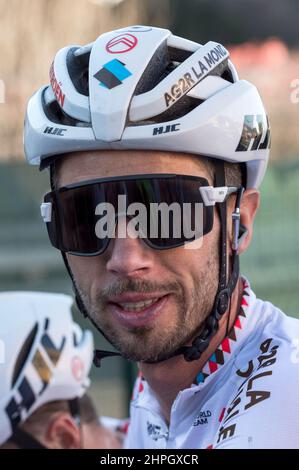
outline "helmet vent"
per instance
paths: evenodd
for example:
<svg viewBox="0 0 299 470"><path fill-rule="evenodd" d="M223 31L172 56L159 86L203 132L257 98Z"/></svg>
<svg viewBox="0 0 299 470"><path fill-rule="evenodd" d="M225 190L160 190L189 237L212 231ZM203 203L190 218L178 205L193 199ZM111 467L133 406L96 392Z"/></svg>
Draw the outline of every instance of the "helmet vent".
<svg viewBox="0 0 299 470"><path fill-rule="evenodd" d="M156 86L174 70L181 63L185 60L192 55L192 52L178 49L171 47L167 47L167 41L164 41L158 48L152 57L143 74L137 86L134 94L137 95L147 92L151 90Z"/></svg>
<svg viewBox="0 0 299 470"><path fill-rule="evenodd" d="M135 122L128 122L127 125L132 127L134 126L147 125L165 122L175 120L181 118L201 104L204 101L193 97L190 97L185 95L171 107L162 113L147 120Z"/></svg>
<svg viewBox="0 0 299 470"><path fill-rule="evenodd" d="M154 88L161 79L161 76L167 67L170 61L166 41L164 41L158 48L152 57L143 73L141 78L138 83L134 94L137 95L148 92Z"/></svg>
<svg viewBox="0 0 299 470"><path fill-rule="evenodd" d="M231 71L228 66L221 75L221 79L222 78L232 83L234 83L234 81L233 76Z"/></svg>
<svg viewBox="0 0 299 470"><path fill-rule="evenodd" d="M194 52L176 48L172 47L169 47L168 50L171 62L172 61L181 63L183 62L191 56Z"/></svg>
<svg viewBox="0 0 299 470"><path fill-rule="evenodd" d="M49 120L54 123L61 125L80 127L91 127L92 124L81 121L75 119L65 113L61 108L56 100L48 103L46 103L45 98L45 91L42 98L43 109L46 115Z"/></svg>
<svg viewBox="0 0 299 470"><path fill-rule="evenodd" d="M89 65L90 51L78 56L75 56L74 53L78 48L72 47L68 52L66 58L66 63L69 75L75 88L77 92L85 96L89 96L89 88L88 69Z"/></svg>

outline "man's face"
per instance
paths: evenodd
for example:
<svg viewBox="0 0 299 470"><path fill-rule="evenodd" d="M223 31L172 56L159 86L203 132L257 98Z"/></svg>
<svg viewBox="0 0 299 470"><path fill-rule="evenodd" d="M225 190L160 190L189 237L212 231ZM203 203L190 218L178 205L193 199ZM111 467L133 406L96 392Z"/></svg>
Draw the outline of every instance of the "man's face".
<svg viewBox="0 0 299 470"><path fill-rule="evenodd" d="M219 222L215 212L213 230L204 237L202 246L192 249L181 247L168 250L156 250L149 247L140 238L113 238L103 255L92 257L67 256L76 284L89 315L115 347L121 351L123 355L132 360L143 361L162 359L177 348L190 342L211 310L217 289L219 265L218 256ZM132 151L100 151L81 154L71 154L64 158L59 169L59 186L97 178L135 174L168 173L195 175L205 177L212 183L208 170L199 158L181 154L158 152Z"/></svg>

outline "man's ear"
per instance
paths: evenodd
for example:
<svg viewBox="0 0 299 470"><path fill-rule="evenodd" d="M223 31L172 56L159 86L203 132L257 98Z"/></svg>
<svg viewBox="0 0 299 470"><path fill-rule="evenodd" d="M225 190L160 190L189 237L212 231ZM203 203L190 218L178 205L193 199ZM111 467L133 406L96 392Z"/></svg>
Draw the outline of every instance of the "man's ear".
<svg viewBox="0 0 299 470"><path fill-rule="evenodd" d="M81 446L81 441L80 430L70 415L66 412L60 412L54 414L49 423L46 431L45 435L46 447L54 449L79 449Z"/></svg>
<svg viewBox="0 0 299 470"><path fill-rule="evenodd" d="M253 227L255 216L260 204L260 194L258 190L254 189L249 189L244 192L240 208L240 222L244 227L247 231L242 238L239 247L239 254L240 254L246 251L250 245L253 234ZM231 246L232 238L232 223L230 219L229 224L229 240Z"/></svg>

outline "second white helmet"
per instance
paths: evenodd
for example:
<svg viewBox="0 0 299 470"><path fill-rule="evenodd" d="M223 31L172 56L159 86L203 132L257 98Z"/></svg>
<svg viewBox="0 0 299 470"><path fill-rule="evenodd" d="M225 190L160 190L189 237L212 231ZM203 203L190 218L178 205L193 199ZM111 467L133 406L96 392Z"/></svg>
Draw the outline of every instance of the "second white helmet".
<svg viewBox="0 0 299 470"><path fill-rule="evenodd" d="M87 330L83 332L79 326L73 321L71 312L72 298L66 295L31 292L5 292L0 294L0 445L8 440L18 425L26 420L33 412L46 403L61 400L71 400L84 394L90 383L88 376L91 368L93 353L93 337L91 332Z"/></svg>

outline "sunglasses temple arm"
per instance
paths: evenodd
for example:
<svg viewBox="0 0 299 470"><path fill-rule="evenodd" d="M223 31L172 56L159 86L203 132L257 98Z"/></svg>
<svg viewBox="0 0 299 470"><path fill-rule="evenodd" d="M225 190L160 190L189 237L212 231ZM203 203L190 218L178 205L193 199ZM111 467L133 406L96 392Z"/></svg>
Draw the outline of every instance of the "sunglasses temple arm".
<svg viewBox="0 0 299 470"><path fill-rule="evenodd" d="M240 206L242 198L244 192L244 188L240 187L237 191L237 195L235 207L233 214L232 212L233 227L233 231L232 250L237 251L239 246L239 242L240 222Z"/></svg>

